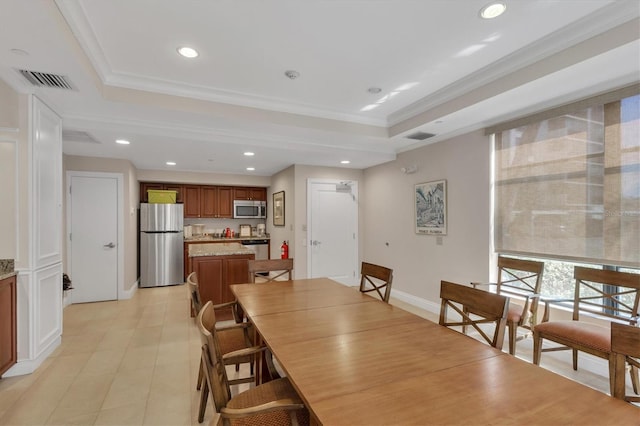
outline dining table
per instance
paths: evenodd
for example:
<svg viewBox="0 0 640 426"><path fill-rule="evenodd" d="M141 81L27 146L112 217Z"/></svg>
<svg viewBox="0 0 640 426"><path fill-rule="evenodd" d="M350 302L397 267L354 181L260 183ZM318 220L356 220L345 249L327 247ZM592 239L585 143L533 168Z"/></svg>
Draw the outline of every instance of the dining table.
<svg viewBox="0 0 640 426"><path fill-rule="evenodd" d="M267 346L309 410L312 425L367 425L490 424L545 425L568 424L595 425L640 425L640 408L515 357L473 338L360 292L357 287L349 287L327 278L310 278L259 284L237 284L230 287L261 340Z"/></svg>

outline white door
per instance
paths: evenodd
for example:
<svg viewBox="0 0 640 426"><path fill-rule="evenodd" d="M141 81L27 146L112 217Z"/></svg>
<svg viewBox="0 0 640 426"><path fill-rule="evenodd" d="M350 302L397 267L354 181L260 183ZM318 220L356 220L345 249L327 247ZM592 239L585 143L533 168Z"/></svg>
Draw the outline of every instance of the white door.
<svg viewBox="0 0 640 426"><path fill-rule="evenodd" d="M345 182L329 180L309 180L308 185L308 254L309 276L313 278L318 277L328 277L347 285L356 285L359 276L357 251L358 243L358 211L357 182Z"/></svg>
<svg viewBox="0 0 640 426"><path fill-rule="evenodd" d="M73 303L93 302L117 299L118 279L118 181L117 177L99 176L86 176L70 175L70 203L69 216L70 246L69 273L73 288L72 299Z"/></svg>

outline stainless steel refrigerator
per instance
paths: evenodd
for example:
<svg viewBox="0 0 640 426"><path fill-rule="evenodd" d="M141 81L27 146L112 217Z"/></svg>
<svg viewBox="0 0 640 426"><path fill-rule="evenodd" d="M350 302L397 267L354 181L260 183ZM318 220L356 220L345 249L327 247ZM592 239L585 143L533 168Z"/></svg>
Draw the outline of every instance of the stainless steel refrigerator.
<svg viewBox="0 0 640 426"><path fill-rule="evenodd" d="M163 286L183 283L183 249L184 245L183 230L183 204L154 204L142 203L140 209L140 287L150 287Z"/></svg>

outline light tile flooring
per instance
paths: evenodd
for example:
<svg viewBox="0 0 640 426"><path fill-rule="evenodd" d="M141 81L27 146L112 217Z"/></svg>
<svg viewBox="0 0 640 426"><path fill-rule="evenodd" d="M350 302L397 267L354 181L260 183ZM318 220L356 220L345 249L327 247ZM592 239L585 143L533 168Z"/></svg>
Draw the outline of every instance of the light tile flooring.
<svg viewBox="0 0 640 426"><path fill-rule="evenodd" d="M185 285L139 290L131 300L71 305L64 309L64 328L62 344L33 374L0 379L0 425L197 425L197 416L199 392L195 390L200 354L200 341L193 319L189 317L189 301L187 289ZM569 356L568 352L564 356L545 354L543 365L604 392L608 391L607 371L597 374L586 371L573 372L569 364ZM531 361L531 338L518 344L518 356ZM437 316L392 299L392 303L437 322ZM218 420L209 401L204 425Z"/></svg>

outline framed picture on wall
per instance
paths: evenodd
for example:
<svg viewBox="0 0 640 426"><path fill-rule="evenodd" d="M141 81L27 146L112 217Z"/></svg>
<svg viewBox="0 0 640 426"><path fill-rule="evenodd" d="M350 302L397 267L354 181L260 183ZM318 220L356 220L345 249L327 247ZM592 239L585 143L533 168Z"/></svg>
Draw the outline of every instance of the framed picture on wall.
<svg viewBox="0 0 640 426"><path fill-rule="evenodd" d="M415 185L415 232L419 234L436 235L447 235L447 201L446 180L439 180Z"/></svg>
<svg viewBox="0 0 640 426"><path fill-rule="evenodd" d="M285 226L285 191L281 191L273 194L273 226Z"/></svg>

